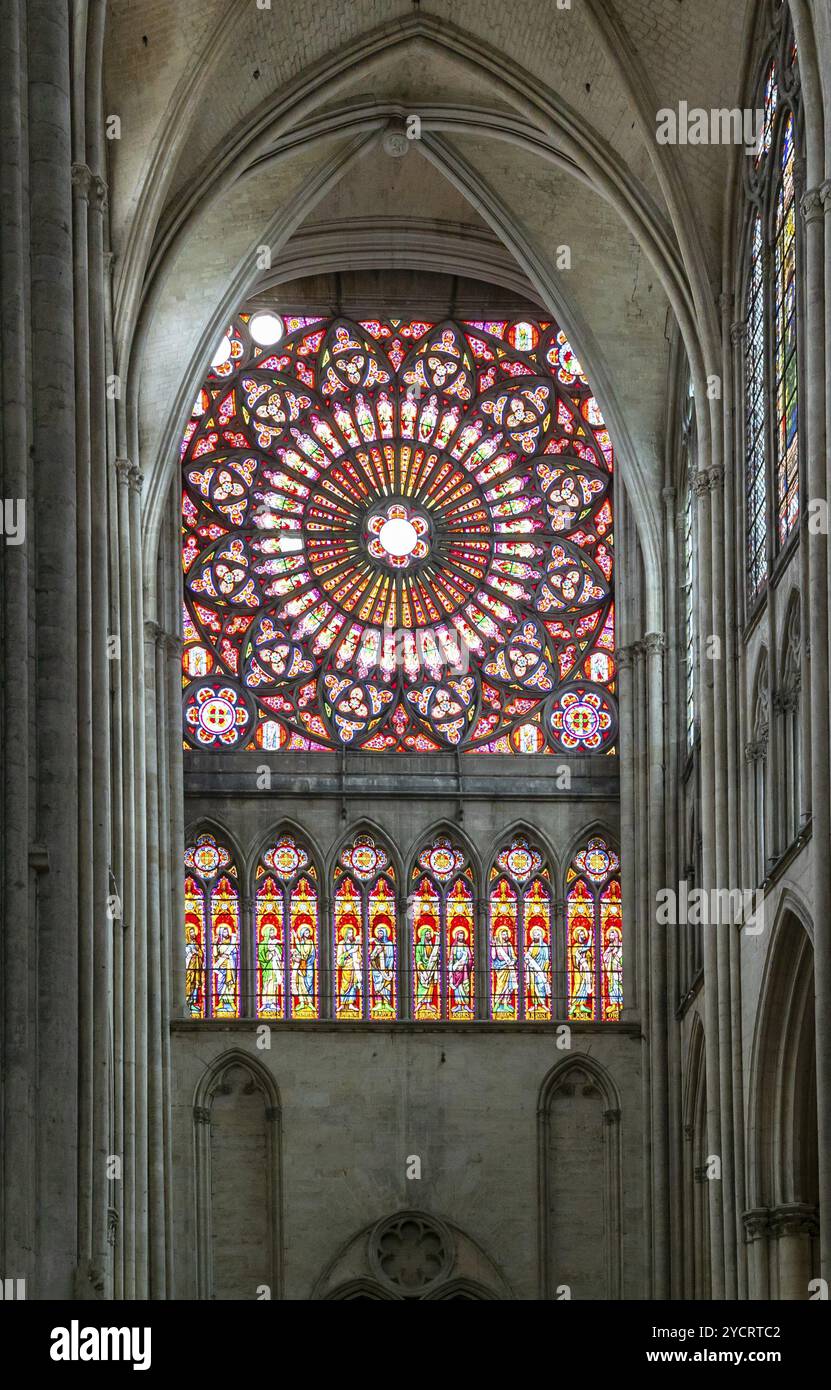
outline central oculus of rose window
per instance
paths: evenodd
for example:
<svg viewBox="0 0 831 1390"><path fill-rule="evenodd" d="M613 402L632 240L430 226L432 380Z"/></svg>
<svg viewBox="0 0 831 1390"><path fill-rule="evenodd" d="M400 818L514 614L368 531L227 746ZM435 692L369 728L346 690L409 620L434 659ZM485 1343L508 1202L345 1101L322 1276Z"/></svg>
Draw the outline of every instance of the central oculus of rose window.
<svg viewBox="0 0 831 1390"><path fill-rule="evenodd" d="M430 549L429 539L430 527L427 517L421 510L409 503L401 501L389 503L368 516L366 527L368 553L372 558L396 569L407 569L427 557Z"/></svg>

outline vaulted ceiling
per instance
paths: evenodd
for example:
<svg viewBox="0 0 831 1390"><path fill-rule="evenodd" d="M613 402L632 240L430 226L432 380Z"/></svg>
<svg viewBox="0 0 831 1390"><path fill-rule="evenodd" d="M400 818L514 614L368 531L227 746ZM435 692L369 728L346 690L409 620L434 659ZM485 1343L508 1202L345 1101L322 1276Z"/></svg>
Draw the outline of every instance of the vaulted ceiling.
<svg viewBox="0 0 831 1390"><path fill-rule="evenodd" d="M717 350L726 190L735 176L735 151L723 146L659 146L655 140L656 111L665 105L736 106L741 100L749 38L746 0L575 0L562 10L554 0L307 0L276 0L266 9L254 0L112 0L106 42L105 109L121 117L121 139L111 141L109 177L118 365L128 384L122 419L125 448L138 455L146 476L151 530L174 474L177 438L214 343L238 302L266 286L321 272L356 269L421 270L491 280L556 312L591 376L613 434L627 490L634 503L648 577L659 570L660 490L670 337L677 318L695 367ZM391 145L413 115L421 120L421 138ZM271 248L271 270L261 265L263 245Z"/></svg>

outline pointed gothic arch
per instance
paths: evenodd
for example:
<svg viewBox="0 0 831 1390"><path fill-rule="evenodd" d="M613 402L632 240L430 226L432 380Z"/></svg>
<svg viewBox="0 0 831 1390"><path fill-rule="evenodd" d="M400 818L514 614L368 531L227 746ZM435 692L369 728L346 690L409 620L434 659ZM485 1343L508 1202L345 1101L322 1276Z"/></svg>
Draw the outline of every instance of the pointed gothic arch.
<svg viewBox="0 0 831 1390"><path fill-rule="evenodd" d="M802 184L804 127L800 66L789 3L761 5L758 16L759 54L752 80L752 107L764 113L755 152L743 165L745 209L737 267L740 313L736 343L741 346L741 383L743 394L743 470L746 613L753 614L781 559L798 537L804 428L800 428L800 401L804 395L802 358L804 354L802 315L804 273L798 184Z"/></svg>
<svg viewBox="0 0 831 1390"><path fill-rule="evenodd" d="M556 998L554 970L558 957L556 900L557 880L539 836L529 831L515 830L502 837L490 859L487 884L487 929L489 1014L492 1019L502 1021L550 1021Z"/></svg>
<svg viewBox="0 0 831 1390"><path fill-rule="evenodd" d="M332 1017L342 1021L393 1022L399 1015L401 939L400 905L400 873L389 837L353 827L341 839L333 861L331 881L331 926L328 933L331 964L328 994Z"/></svg>
<svg viewBox="0 0 831 1390"><path fill-rule="evenodd" d="M199 1299L282 1298L283 1228L281 1110L279 1091L271 1073L257 1058L235 1047L226 1051L207 1066L195 1090L193 1106L195 1172L196 1266Z"/></svg>
<svg viewBox="0 0 831 1390"><path fill-rule="evenodd" d="M475 35L420 14L393 26L386 24L322 65L321 72L306 71L298 79L295 99L283 94L272 111L261 111L239 134L240 144L212 170L214 188L220 193L239 177L256 145L259 154L271 128L275 141L297 101L324 103L326 90L336 90L348 72L365 69L396 45L422 40L486 78L490 87L496 79L510 106L519 104L523 114L487 113L486 133L509 140L525 139L536 156L552 160L592 184L639 237L656 266L683 328L692 358L700 365L704 351L698 341L691 308L694 298L685 282L682 260L646 187L639 188L636 197L619 178L614 154L604 142L537 81L487 48ZM543 299L556 311L587 360L594 363L600 391L637 501L633 514L641 535L648 575L657 576L660 522L651 503L649 486L615 397L612 380L602 365L602 356L575 306L562 305L559 281L497 198L439 137L425 136L424 145L433 164L447 167L455 183L485 214L535 284L544 284ZM255 255L241 255L237 280L206 329L181 389L158 455L163 465L171 456L204 362L235 305L259 288L250 278ZM142 309L138 279L149 252L148 227L136 232L122 292L130 311L124 316L121 355L137 369L146 352L153 352L148 335L152 315ZM297 194L298 210L275 227L282 241L350 162L375 148L374 131L367 141L351 143L323 180L312 181ZM192 224L198 200L193 189L183 197L152 260L153 282L144 302L156 305L160 271L177 255L176 237ZM157 461L154 457L148 544L154 550L167 488L156 484ZM659 583L647 583L649 602L657 606L647 619L654 630L661 630ZM694 237L689 225L682 231L677 186L668 185L683 242ZM628 88L644 80L615 52ZM171 143L180 145L185 136L187 109L183 108ZM481 111L469 113L470 129L482 134ZM132 372L127 417L138 407ZM530 93L536 117L530 129L524 129ZM317 122L309 130L307 140L319 139ZM348 118L339 129L348 131ZM701 305L710 299L702 292Z"/></svg>
<svg viewBox="0 0 831 1390"><path fill-rule="evenodd" d="M311 1020L321 1017L326 956L324 923L327 898L325 882L320 872L320 859L306 832L295 828L292 822L285 819L261 842L251 866L251 891L253 927L252 1008L257 1018Z"/></svg>
<svg viewBox="0 0 831 1390"><path fill-rule="evenodd" d="M622 1201L621 1138L621 1103L618 1089L608 1070L590 1054L580 1053L563 1059L550 1070L541 1085L537 1110L538 1122L540 1291L542 1299L571 1298L587 1300L621 1297L623 1275L623 1257L620 1220Z"/></svg>
<svg viewBox="0 0 831 1390"><path fill-rule="evenodd" d="M624 996L624 926L622 914L621 859L613 837L596 831L574 839L563 880L563 895L566 907L565 957L567 1018L580 1022L615 1022L620 1020Z"/></svg>
<svg viewBox="0 0 831 1390"><path fill-rule="evenodd" d="M465 837L442 821L439 825L421 836L411 855L407 886L407 918L408 932L407 963L409 1017L418 1022L452 1021L469 1022L480 1015L483 994L482 945L479 906L480 897L479 856L472 853Z"/></svg>
<svg viewBox="0 0 831 1390"><path fill-rule="evenodd" d="M185 1007L190 1017L201 1019L241 1017L244 1012L245 911L244 882L234 842L223 830L210 828L214 823L203 819L198 830L186 839L184 859L184 921Z"/></svg>
<svg viewBox="0 0 831 1390"><path fill-rule="evenodd" d="M814 951L802 908L791 894L785 894L771 936L753 1042L750 1081L748 1154L748 1208L743 1218L750 1249L751 1298L808 1299L811 1280L818 1274L818 1187L816 1045L814 1006Z"/></svg>

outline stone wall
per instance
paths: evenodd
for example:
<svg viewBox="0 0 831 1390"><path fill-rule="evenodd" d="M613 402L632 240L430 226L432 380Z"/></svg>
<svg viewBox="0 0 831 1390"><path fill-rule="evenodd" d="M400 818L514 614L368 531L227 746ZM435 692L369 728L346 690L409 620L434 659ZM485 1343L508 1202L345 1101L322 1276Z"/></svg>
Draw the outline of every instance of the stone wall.
<svg viewBox="0 0 831 1390"><path fill-rule="evenodd" d="M250 1202L262 1202L261 1226L266 1232L272 1216L264 1201L264 1149L260 1130L230 1152L223 1123L205 1105L194 1119L194 1100L222 1058L239 1050L267 1071L279 1093L279 1213L283 1298L308 1300L331 1261L361 1228L399 1210L418 1208L451 1222L480 1247L517 1299L540 1298L539 1247L543 1197L538 1106L545 1078L566 1059L590 1056L620 1097L620 1119L600 1120L606 1104L600 1094L565 1101L591 1110L590 1122L566 1132L557 1121L557 1143L541 1146L549 1158L548 1193L556 1209L548 1260L552 1289L569 1284L575 1299L605 1297L605 1268L593 1241L609 1217L603 1169L603 1127L619 1126L622 1208L619 1226L610 1227L606 1244L621 1241L622 1297L644 1297L639 1033L629 1025L575 1026L570 1053L560 1049L554 1025L383 1026L346 1024L270 1025L270 1049L259 1049L255 1022L225 1024L180 1022L172 1033L176 1297L258 1297L262 1247L251 1239ZM214 1287L204 1287L198 1255L219 1225L225 1236L220 1250L214 1242ZM206 1129L215 1160L225 1164L221 1200L216 1175L198 1171ZM421 1178L407 1178L413 1156L420 1159ZM236 1230L228 1190L238 1193Z"/></svg>

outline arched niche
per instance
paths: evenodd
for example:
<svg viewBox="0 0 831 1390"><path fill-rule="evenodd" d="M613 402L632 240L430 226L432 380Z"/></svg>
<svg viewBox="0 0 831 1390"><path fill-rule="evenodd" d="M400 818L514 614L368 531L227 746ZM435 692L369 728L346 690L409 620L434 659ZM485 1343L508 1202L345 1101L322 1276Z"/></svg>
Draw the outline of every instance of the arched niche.
<svg viewBox="0 0 831 1390"><path fill-rule="evenodd" d="M791 905L786 901L774 932L764 978L754 1040L750 1090L748 1161L748 1208L744 1214L745 1236L749 1246L749 1289L751 1298L804 1299L811 1297L811 1282L818 1272L819 1191L818 1178L816 1055L814 1000L814 955L811 937Z"/></svg>
<svg viewBox="0 0 831 1390"><path fill-rule="evenodd" d="M196 1091L194 1117L198 1297L207 1300L280 1298L282 1293L281 1144L279 1095L274 1081L259 1062L237 1049L223 1054L206 1072Z"/></svg>
<svg viewBox="0 0 831 1390"><path fill-rule="evenodd" d="M543 1085L538 1110L541 1290L543 1299L567 1298L585 1300L620 1299L622 1278L620 1104L616 1088L605 1068L588 1055L570 1057L553 1068Z"/></svg>

